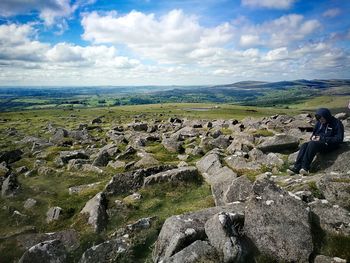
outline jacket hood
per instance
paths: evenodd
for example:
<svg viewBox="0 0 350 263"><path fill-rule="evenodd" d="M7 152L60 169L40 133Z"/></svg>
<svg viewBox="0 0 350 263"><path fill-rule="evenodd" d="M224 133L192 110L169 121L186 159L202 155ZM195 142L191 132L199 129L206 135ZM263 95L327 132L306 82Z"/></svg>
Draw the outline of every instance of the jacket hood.
<svg viewBox="0 0 350 263"><path fill-rule="evenodd" d="M326 108L320 108L316 111L316 115L319 115L323 117L328 121L326 122L330 122L332 120L332 116L330 110Z"/></svg>

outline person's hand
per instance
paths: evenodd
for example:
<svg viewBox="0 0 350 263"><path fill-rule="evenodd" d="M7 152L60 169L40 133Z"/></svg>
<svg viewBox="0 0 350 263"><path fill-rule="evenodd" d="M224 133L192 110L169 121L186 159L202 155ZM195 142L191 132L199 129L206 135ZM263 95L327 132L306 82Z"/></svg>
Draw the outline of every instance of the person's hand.
<svg viewBox="0 0 350 263"><path fill-rule="evenodd" d="M312 136L311 140L314 141L319 141L320 140L320 136Z"/></svg>

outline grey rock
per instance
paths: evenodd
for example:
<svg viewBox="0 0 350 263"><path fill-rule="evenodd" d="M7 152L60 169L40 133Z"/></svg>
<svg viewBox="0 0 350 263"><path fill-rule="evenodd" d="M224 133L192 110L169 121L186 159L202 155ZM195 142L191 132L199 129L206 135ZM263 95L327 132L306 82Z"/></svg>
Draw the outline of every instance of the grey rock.
<svg viewBox="0 0 350 263"><path fill-rule="evenodd" d="M20 174L24 173L28 171L28 168L25 166L20 166L22 167L18 167L16 170L16 173Z"/></svg>
<svg viewBox="0 0 350 263"><path fill-rule="evenodd" d="M139 169L137 170L124 173L120 173L114 176L106 186L104 192L107 195L112 195L130 193L135 192L143 186L144 178L153 174L156 174L174 168L174 166L164 165L159 166L151 167L143 169Z"/></svg>
<svg viewBox="0 0 350 263"><path fill-rule="evenodd" d="M283 152L289 150L293 150L297 148L299 144L299 139L295 137L288 135L283 134L279 134L272 137L269 137L265 138L264 142L263 142L256 147L264 152Z"/></svg>
<svg viewBox="0 0 350 263"><path fill-rule="evenodd" d="M46 176L52 174L56 172L55 170L49 167L46 166L42 166L38 168L37 171L38 175L42 176Z"/></svg>
<svg viewBox="0 0 350 263"><path fill-rule="evenodd" d="M63 213L63 212L62 208L55 206L57 207L52 207L48 210L47 215L46 222L49 223L53 221L59 220Z"/></svg>
<svg viewBox="0 0 350 263"><path fill-rule="evenodd" d="M8 151L0 152L0 163L5 162L6 164L10 164L15 162L21 159L22 155L23 155L23 151L19 149L15 149L17 150L12 150Z"/></svg>
<svg viewBox="0 0 350 263"><path fill-rule="evenodd" d="M278 187L273 182L268 179L262 179L256 181L253 186L253 193L246 203L245 218L245 224L244 229L246 234L253 242L260 252L269 255L278 260L290 262L294 261L299 262L308 262L309 257L313 250L313 246L311 233L311 229L309 223L309 214L304 203L298 197L294 196Z"/></svg>
<svg viewBox="0 0 350 263"><path fill-rule="evenodd" d="M163 145L168 151L178 153L182 153L184 150L183 146L183 142L178 140L178 136L172 136L168 138L164 137L163 136L162 143Z"/></svg>
<svg viewBox="0 0 350 263"><path fill-rule="evenodd" d="M76 159L87 159L90 157L84 152L86 151L80 150L76 150L74 151L62 151L59 156L61 160L64 164L67 164L69 160Z"/></svg>
<svg viewBox="0 0 350 263"><path fill-rule="evenodd" d="M346 209L342 208L337 205L332 205L327 202L321 202L320 199L309 204L311 210L316 217L314 221L319 222L320 226L323 230L335 235L339 235L350 236L350 214Z"/></svg>
<svg viewBox="0 0 350 263"><path fill-rule="evenodd" d="M242 171L242 172L246 171L250 171L257 172L261 170L262 166L258 162L250 161L246 158L241 156L238 156L237 154L233 154L235 155L228 156L224 159L226 163L228 166L229 167L235 171Z"/></svg>
<svg viewBox="0 0 350 263"><path fill-rule="evenodd" d="M3 181L2 186L2 192L1 190L2 197L12 197L18 194L20 189L20 186L17 180L17 176L15 174L11 174Z"/></svg>
<svg viewBox="0 0 350 263"><path fill-rule="evenodd" d="M129 145L125 150L125 151L120 154L116 157L117 160L122 159L126 159L128 158L137 152L135 148Z"/></svg>
<svg viewBox="0 0 350 263"><path fill-rule="evenodd" d="M107 200L105 194L101 192L99 192L91 199L86 203L84 207L80 213L83 214L88 214L88 222L86 223L90 224L93 228L96 233L101 232L106 226L108 217L106 212L107 206Z"/></svg>
<svg viewBox="0 0 350 263"><path fill-rule="evenodd" d="M254 148L254 138L252 135L246 134L243 135L241 134L237 135L235 135L233 140L226 150L228 154L233 154L237 151L243 151L247 152Z"/></svg>
<svg viewBox="0 0 350 263"><path fill-rule="evenodd" d="M170 258L163 260L163 263L203 263L201 262L210 263L214 263L219 262L220 258L217 254L216 249L209 244L209 243L205 241L197 240L177 253L170 257Z"/></svg>
<svg viewBox="0 0 350 263"><path fill-rule="evenodd" d="M86 172L90 172L100 174L104 173L102 172L104 171L100 168L96 166L89 164L85 164L82 166L82 170Z"/></svg>
<svg viewBox="0 0 350 263"><path fill-rule="evenodd" d="M238 226L242 226L244 221L244 216L240 214L236 214L224 212L219 212L221 213L216 214L205 223L205 232L211 245L215 247L221 258L220 262L238 262L242 260L243 253L241 243L240 245L239 236L240 236Z"/></svg>
<svg viewBox="0 0 350 263"><path fill-rule="evenodd" d="M97 182L95 183L87 184L76 186L69 187L68 190L70 195L74 194L78 194L84 191L88 190L93 189L100 185L101 182Z"/></svg>
<svg viewBox="0 0 350 263"><path fill-rule="evenodd" d="M110 156L108 152L106 151L108 150L101 150L97 155L93 161L92 165L97 166L101 166L103 167L107 165L110 159Z"/></svg>
<svg viewBox="0 0 350 263"><path fill-rule="evenodd" d="M350 209L350 174L329 174L324 176L316 183L319 189L327 200L334 204L337 204L347 209Z"/></svg>
<svg viewBox="0 0 350 263"><path fill-rule="evenodd" d="M107 166L110 167L114 168L112 169L118 169L123 168L127 165L126 164L124 161L120 161L116 160L118 161L110 161Z"/></svg>
<svg viewBox="0 0 350 263"><path fill-rule="evenodd" d="M322 255L318 255L318 257L317 255L314 261L314 263L345 263L348 262L344 259L342 259L338 257L330 257Z"/></svg>
<svg viewBox="0 0 350 263"><path fill-rule="evenodd" d="M91 124L101 124L102 122L102 118L100 117L98 117L94 119L91 121Z"/></svg>
<svg viewBox="0 0 350 263"><path fill-rule="evenodd" d="M252 186L253 186L252 182L245 176L241 176L233 180L231 184L227 190L224 194L224 201L227 203L236 202L234 201L239 201L243 202L247 200L252 190Z"/></svg>
<svg viewBox="0 0 350 263"><path fill-rule="evenodd" d="M210 141L210 144L212 148L216 148L225 149L231 144L230 136L221 135L216 138Z"/></svg>
<svg viewBox="0 0 350 263"><path fill-rule="evenodd" d="M79 262L80 263L94 263L98 262L101 263L118 262L118 258L122 255L127 253L130 246L125 240L121 238L116 238L118 239L109 240L102 243L94 246L85 251L82 256Z"/></svg>
<svg viewBox="0 0 350 263"><path fill-rule="evenodd" d="M71 159L70 161L69 159L67 166L67 170L78 170L82 169L83 165L88 164L89 164L90 161L87 159Z"/></svg>
<svg viewBox="0 0 350 263"><path fill-rule="evenodd" d="M161 163L156 159L155 159L153 155L149 153L143 152L139 153L138 152L138 156L142 158L141 159L135 163L134 167L137 168L142 168L154 166L158 165Z"/></svg>
<svg viewBox="0 0 350 263"><path fill-rule="evenodd" d="M291 165L295 164L297 157L299 153L299 151L295 152L289 155L288 158L288 163Z"/></svg>
<svg viewBox="0 0 350 263"><path fill-rule="evenodd" d="M340 120L344 120L348 118L349 116L347 113L343 112L341 113L337 113L339 114L334 115L334 117Z"/></svg>
<svg viewBox="0 0 350 263"><path fill-rule="evenodd" d="M32 247L25 252L19 261L19 263L35 263L33 262L50 263L54 262L57 263L66 262L67 257L67 253L61 241L57 240L50 240L38 244Z"/></svg>
<svg viewBox="0 0 350 263"><path fill-rule="evenodd" d="M216 214L222 211L233 213L235 212L240 213L244 213L244 204L233 204L223 207L215 207L181 215L173 216L168 218L163 225L154 248L153 257L154 262L158 262L171 257L189 245L197 240L204 240L206 236L205 231L205 225L206 221Z"/></svg>
<svg viewBox="0 0 350 263"><path fill-rule="evenodd" d="M169 170L152 175L145 178L144 180L143 187L163 182L169 182L176 183L188 181L199 181L200 179L198 171L196 167L191 166L189 167L182 167L175 169Z"/></svg>
<svg viewBox="0 0 350 263"><path fill-rule="evenodd" d="M72 251L79 247L79 234L76 230L72 229L68 229L66 230L50 233L35 233L23 234L16 237L16 240L20 246L26 248L24 249L28 249L37 244L43 242L51 240L60 240L63 244L67 251Z"/></svg>
<svg viewBox="0 0 350 263"><path fill-rule="evenodd" d="M68 136L68 134L69 134L67 130L62 128L57 128L59 129L56 129L51 137L49 142L56 144L60 144L64 142Z"/></svg>
<svg viewBox="0 0 350 263"><path fill-rule="evenodd" d="M127 126L135 131L147 131L148 129L148 124L146 123L130 123L132 124L127 124L129 125Z"/></svg>
<svg viewBox="0 0 350 263"><path fill-rule="evenodd" d="M24 206L25 209L29 209L33 207L37 204L37 201L35 199L29 198L25 201L25 202L23 206Z"/></svg>

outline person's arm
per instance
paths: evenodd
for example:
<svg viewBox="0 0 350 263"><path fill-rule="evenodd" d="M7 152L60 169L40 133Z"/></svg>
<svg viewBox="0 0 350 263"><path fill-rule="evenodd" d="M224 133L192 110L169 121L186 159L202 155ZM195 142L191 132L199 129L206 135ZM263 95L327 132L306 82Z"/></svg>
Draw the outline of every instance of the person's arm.
<svg viewBox="0 0 350 263"><path fill-rule="evenodd" d="M320 140L326 143L327 144L337 144L343 142L344 134L344 128L342 123L340 122L342 121L337 120L337 122L334 128L333 128L334 130L333 135L329 136L324 136L326 135L321 136Z"/></svg>

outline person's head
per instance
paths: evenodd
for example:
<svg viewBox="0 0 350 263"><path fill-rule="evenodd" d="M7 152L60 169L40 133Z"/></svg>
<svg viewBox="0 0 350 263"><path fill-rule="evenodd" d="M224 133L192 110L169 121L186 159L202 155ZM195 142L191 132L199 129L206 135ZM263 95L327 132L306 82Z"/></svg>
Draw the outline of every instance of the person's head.
<svg viewBox="0 0 350 263"><path fill-rule="evenodd" d="M332 117L330 110L326 108L321 108L317 110L315 115L316 119L322 123L322 124L329 123L331 121Z"/></svg>

